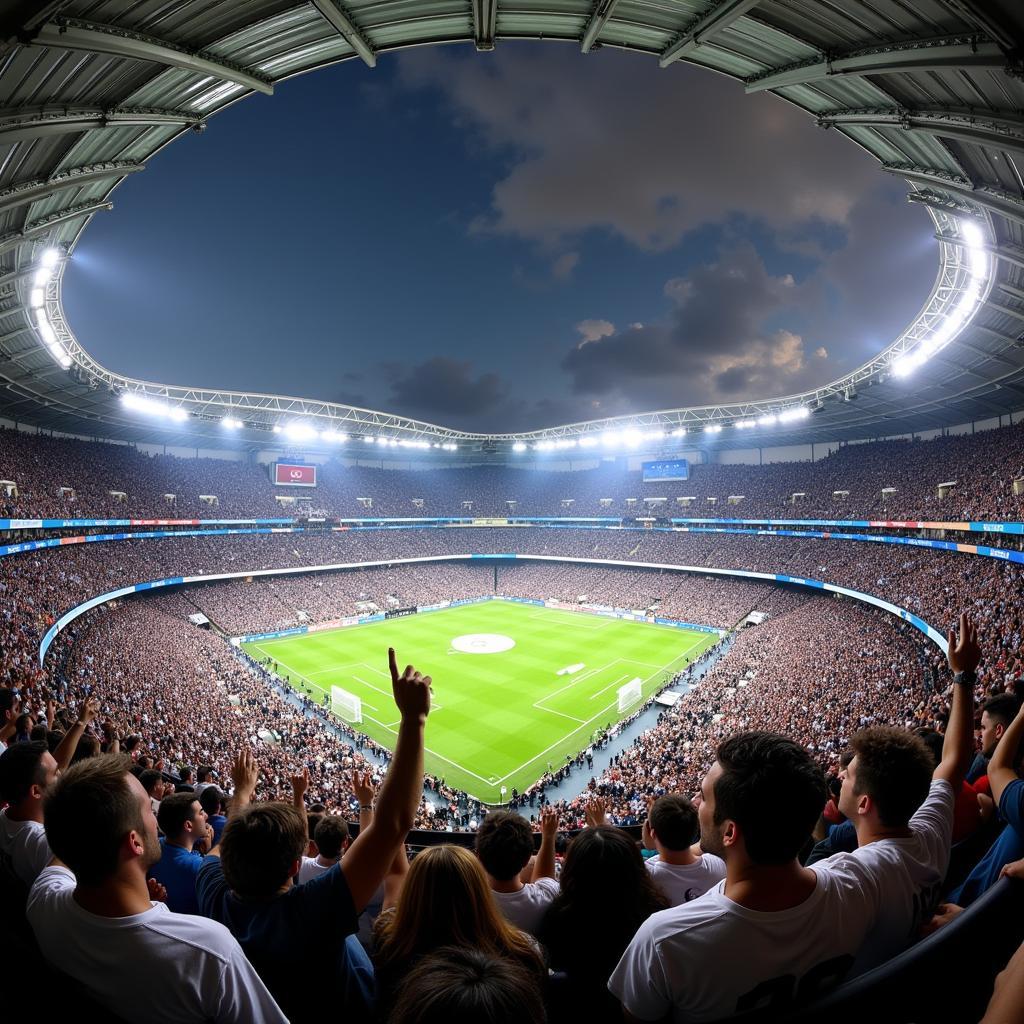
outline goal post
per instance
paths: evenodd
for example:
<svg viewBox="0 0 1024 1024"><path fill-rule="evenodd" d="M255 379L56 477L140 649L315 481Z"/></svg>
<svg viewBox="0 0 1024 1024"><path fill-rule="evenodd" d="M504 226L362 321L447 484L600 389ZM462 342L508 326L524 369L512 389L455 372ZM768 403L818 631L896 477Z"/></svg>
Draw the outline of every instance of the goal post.
<svg viewBox="0 0 1024 1024"><path fill-rule="evenodd" d="M617 690L618 702L618 712L621 713L625 711L632 705L639 702L642 697L642 681L640 677L636 677L621 687Z"/></svg>
<svg viewBox="0 0 1024 1024"><path fill-rule="evenodd" d="M331 711L345 721L352 723L362 723L362 703L359 697L337 686L331 686Z"/></svg>

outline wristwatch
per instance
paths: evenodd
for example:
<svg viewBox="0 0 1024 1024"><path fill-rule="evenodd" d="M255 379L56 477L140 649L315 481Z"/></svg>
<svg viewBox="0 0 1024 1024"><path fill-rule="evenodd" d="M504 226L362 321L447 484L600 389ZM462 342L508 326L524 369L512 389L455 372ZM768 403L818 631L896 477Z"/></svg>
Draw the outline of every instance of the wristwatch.
<svg viewBox="0 0 1024 1024"><path fill-rule="evenodd" d="M953 678L954 684L958 684L972 686L977 682L977 673L971 670L955 673Z"/></svg>

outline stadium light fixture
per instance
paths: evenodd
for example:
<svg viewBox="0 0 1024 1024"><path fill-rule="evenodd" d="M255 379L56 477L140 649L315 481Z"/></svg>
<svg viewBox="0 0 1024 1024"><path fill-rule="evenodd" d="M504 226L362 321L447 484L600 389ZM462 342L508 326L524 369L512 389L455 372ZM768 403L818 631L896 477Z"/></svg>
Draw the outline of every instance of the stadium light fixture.
<svg viewBox="0 0 1024 1024"><path fill-rule="evenodd" d="M709 424L704 427L704 433L717 434L723 431L723 427L721 424Z"/></svg>
<svg viewBox="0 0 1024 1024"><path fill-rule="evenodd" d="M759 426L770 426L775 424L778 422L778 418L776 414L766 414L758 418L757 422Z"/></svg>
<svg viewBox="0 0 1024 1024"><path fill-rule="evenodd" d="M635 428L627 428L622 433L622 441L625 446L629 448L637 448L644 442L644 436L642 432Z"/></svg>
<svg viewBox="0 0 1024 1024"><path fill-rule="evenodd" d="M363 438L364 443L369 444L374 444L376 440L373 436L365 435Z"/></svg>
<svg viewBox="0 0 1024 1024"><path fill-rule="evenodd" d="M808 418L810 415L810 409L805 406L795 406L783 410L778 413L778 421L783 423L792 422Z"/></svg>
<svg viewBox="0 0 1024 1024"><path fill-rule="evenodd" d="M285 425L284 430L285 436L291 440L298 441L310 440L316 437L317 433L315 429L307 423L299 422L293 422Z"/></svg>
<svg viewBox="0 0 1024 1024"><path fill-rule="evenodd" d="M512 446L512 451L519 453L523 452L527 450L527 445L523 442L515 442Z"/></svg>
<svg viewBox="0 0 1024 1024"><path fill-rule="evenodd" d="M745 419L736 421L735 426L739 429L747 429L755 427L757 424L757 420L750 418L752 419Z"/></svg>
<svg viewBox="0 0 1024 1024"><path fill-rule="evenodd" d="M678 427L671 432L671 436L676 437L683 437L687 435L688 431L686 427Z"/></svg>
<svg viewBox="0 0 1024 1024"><path fill-rule="evenodd" d="M230 416L224 416L221 421L222 424L225 428L234 430L242 428L244 424L241 420Z"/></svg>
<svg viewBox="0 0 1024 1024"><path fill-rule="evenodd" d="M275 434L279 434L283 431L279 424L274 424L271 431Z"/></svg>
<svg viewBox="0 0 1024 1024"><path fill-rule="evenodd" d="M30 293L30 306L33 308L39 308L43 306L45 302L45 292L43 288L33 288Z"/></svg>
<svg viewBox="0 0 1024 1024"><path fill-rule="evenodd" d="M33 283L34 287L43 287L49 283L52 277L52 272L49 268L43 267L38 268L33 276Z"/></svg>
<svg viewBox="0 0 1024 1024"><path fill-rule="evenodd" d="M585 435L580 438L578 443L580 447L590 449L596 447L599 442L597 437L593 435Z"/></svg>
<svg viewBox="0 0 1024 1024"><path fill-rule="evenodd" d="M442 449L448 451L454 451L458 449L458 445L454 443L446 443L442 445Z"/></svg>
<svg viewBox="0 0 1024 1024"><path fill-rule="evenodd" d="M131 392L124 392L121 396L121 403L128 409L150 415L166 417L177 422L183 422L189 418L189 412L180 406L175 406L142 394Z"/></svg>
<svg viewBox="0 0 1024 1024"><path fill-rule="evenodd" d="M61 251L55 248L49 247L42 252L40 259L40 266L47 268L52 268L56 266L61 257Z"/></svg>

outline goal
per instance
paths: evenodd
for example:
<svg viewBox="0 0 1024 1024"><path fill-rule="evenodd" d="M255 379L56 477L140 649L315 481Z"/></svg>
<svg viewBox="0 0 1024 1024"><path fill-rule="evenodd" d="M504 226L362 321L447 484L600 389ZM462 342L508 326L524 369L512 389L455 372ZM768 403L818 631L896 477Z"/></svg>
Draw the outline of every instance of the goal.
<svg viewBox="0 0 1024 1024"><path fill-rule="evenodd" d="M636 677L621 687L617 690L618 702L618 712L621 713L634 704L640 701L642 696L642 681L640 677Z"/></svg>
<svg viewBox="0 0 1024 1024"><path fill-rule="evenodd" d="M352 723L362 723L362 703L359 697L337 686L331 686L331 709L334 714L346 721Z"/></svg>

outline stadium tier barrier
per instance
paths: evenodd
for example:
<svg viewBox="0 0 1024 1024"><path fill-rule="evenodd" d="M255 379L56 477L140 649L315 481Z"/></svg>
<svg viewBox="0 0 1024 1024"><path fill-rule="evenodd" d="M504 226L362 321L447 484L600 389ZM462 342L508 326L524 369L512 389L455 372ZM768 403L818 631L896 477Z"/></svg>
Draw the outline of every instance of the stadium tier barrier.
<svg viewBox="0 0 1024 1024"><path fill-rule="evenodd" d="M907 622L927 637L945 654L947 649L946 637L922 618L875 595L819 580L776 573L662 563L549 555L496 554L470 553L458 555L451 554L324 565L248 570L205 575L172 577L135 584L97 595L69 610L56 620L43 637L39 649L39 665L44 665L46 653L59 632L84 613L107 602L138 593L169 587L234 579L296 575L400 565L475 560L571 563L576 565L639 569L651 569L789 584L838 594L879 608Z"/></svg>

